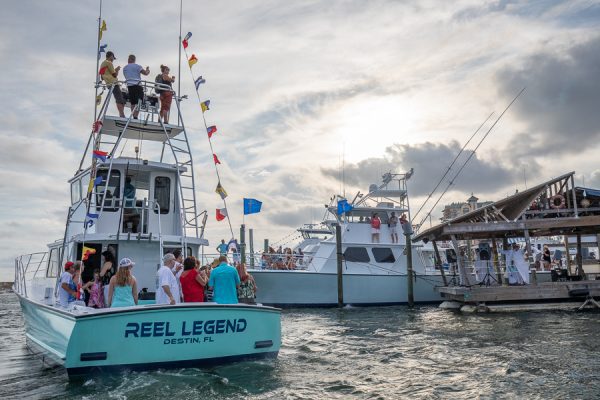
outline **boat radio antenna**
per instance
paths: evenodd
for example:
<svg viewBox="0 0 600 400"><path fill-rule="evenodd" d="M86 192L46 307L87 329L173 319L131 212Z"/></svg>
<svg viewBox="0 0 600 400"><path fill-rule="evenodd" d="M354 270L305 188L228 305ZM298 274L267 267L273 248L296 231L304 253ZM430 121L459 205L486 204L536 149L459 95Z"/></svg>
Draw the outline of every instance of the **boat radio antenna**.
<svg viewBox="0 0 600 400"><path fill-rule="evenodd" d="M525 91L526 87L523 87L498 117L485 134L480 140L477 145L469 155L455 175L451 179L445 189L440 195L433 206L425 216L420 222L418 226L420 227L432 213L439 202L443 197L451 186L453 185L455 180L459 177L462 171L476 152L481 145L485 140L496 125L512 105L521 95Z"/></svg>
<svg viewBox="0 0 600 400"><path fill-rule="evenodd" d="M433 189L429 194L416 213L413 217L415 220L419 214L423 209L427 203L432 197L451 170L455 163L471 141L492 116L493 116L494 112L492 112L475 131L468 140L462 147L459 152L448 167L443 175L439 180L436 185Z"/></svg>

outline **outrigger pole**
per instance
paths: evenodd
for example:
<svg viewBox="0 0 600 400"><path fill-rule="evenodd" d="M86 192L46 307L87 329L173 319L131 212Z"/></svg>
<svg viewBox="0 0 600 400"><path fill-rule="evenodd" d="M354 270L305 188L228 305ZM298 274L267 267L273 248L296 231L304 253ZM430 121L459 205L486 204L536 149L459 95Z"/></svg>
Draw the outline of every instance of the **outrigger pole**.
<svg viewBox="0 0 600 400"><path fill-rule="evenodd" d="M178 96L181 96L181 58L182 36L181 38L182 30L182 4L183 0L180 0L180 7L179 30L178 53L178 74L177 78L178 84L178 88L177 92ZM178 113L178 125L180 125L180 113Z"/></svg>
<svg viewBox="0 0 600 400"><path fill-rule="evenodd" d="M480 146L485 140L489 134L507 111L512 105L520 96L524 92L526 88L524 87L513 99L503 111L480 140L476 147L471 152L468 157L457 172L448 183L445 189L440 195L432 207L423 219L419 225L421 225L429 216L432 213L439 202L454 183L454 181L458 178L462 171L476 152Z"/></svg>
<svg viewBox="0 0 600 400"><path fill-rule="evenodd" d="M465 144L464 144L459 152L451 163L448 167L445 172L431 192L430 192L425 200L416 213L416 214L412 217L416 219L419 214L433 195L437 190L443 181L449 173L456 162L471 141L492 116L494 113L493 111L477 129L471 136ZM421 223L427 218L426 216L425 218ZM420 228L421 224L417 227Z"/></svg>

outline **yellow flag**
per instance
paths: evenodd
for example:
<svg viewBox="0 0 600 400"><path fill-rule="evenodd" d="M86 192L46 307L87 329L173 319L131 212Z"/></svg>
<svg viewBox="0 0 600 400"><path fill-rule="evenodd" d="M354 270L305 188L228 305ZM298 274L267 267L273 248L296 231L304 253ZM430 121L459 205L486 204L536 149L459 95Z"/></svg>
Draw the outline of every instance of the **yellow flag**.
<svg viewBox="0 0 600 400"><path fill-rule="evenodd" d="M92 255L96 253L96 249L84 246L82 246L82 261L86 261L88 259L89 255Z"/></svg>
<svg viewBox="0 0 600 400"><path fill-rule="evenodd" d="M203 102L202 101L201 106L202 112L209 110L210 100L207 100Z"/></svg>
<svg viewBox="0 0 600 400"><path fill-rule="evenodd" d="M193 54L192 55L188 61L189 67L191 68L194 64L198 62L198 61L197 57Z"/></svg>
<svg viewBox="0 0 600 400"><path fill-rule="evenodd" d="M92 192L94 185L94 180L90 180L88 187L88 192L87 192L88 194Z"/></svg>
<svg viewBox="0 0 600 400"><path fill-rule="evenodd" d="M99 95L96 98L96 105L100 105L102 97L103 96Z"/></svg>
<svg viewBox="0 0 600 400"><path fill-rule="evenodd" d="M103 32L107 30L106 21L104 20L102 20L101 29L100 27L99 36L99 40L103 39L102 38Z"/></svg>

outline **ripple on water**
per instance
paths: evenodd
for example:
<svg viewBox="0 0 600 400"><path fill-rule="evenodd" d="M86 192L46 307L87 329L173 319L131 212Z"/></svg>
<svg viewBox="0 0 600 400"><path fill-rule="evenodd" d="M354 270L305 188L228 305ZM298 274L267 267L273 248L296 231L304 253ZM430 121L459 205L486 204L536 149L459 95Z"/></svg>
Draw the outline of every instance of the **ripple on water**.
<svg viewBox="0 0 600 400"><path fill-rule="evenodd" d="M273 361L245 362L206 369L161 370L148 372L127 372L117 375L94 376L82 382L69 383L63 369L45 368L25 347L22 318L16 297L8 291L0 291L0 344L4 354L0 359L0 398L172 399L349 399L414 399L531 398L535 399L600 398L600 385L597 373L600 368L599 313L525 313L509 315L462 315L427 306L409 310L405 307L328 309L322 310L285 310L282 315L283 343L279 358Z"/></svg>

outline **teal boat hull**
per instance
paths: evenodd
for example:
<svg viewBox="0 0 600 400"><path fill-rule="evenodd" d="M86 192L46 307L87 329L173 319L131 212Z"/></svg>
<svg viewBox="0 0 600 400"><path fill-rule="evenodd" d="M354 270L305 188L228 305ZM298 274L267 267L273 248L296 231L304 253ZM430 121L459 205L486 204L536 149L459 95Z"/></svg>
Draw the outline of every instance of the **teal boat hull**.
<svg viewBox="0 0 600 400"><path fill-rule="evenodd" d="M30 342L57 363L64 366L71 378L102 372L125 369L134 370L144 370L161 368L200 367L251 359L276 358L281 344L280 310L270 307L246 305L220 305L212 303L186 303L174 306L145 305L134 307L110 309L87 313L75 313L39 303L19 296L26 324L26 334Z"/></svg>

